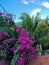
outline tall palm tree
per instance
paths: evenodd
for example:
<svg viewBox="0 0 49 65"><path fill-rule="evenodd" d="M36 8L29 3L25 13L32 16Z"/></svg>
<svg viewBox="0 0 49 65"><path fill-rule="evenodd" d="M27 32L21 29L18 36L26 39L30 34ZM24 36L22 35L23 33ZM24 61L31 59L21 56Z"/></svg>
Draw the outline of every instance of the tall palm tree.
<svg viewBox="0 0 49 65"><path fill-rule="evenodd" d="M47 23L48 19L46 17L45 21L44 19L42 20L39 13L36 13L38 14L34 17L32 17L26 13L22 13L22 16L19 18L22 20L21 25L26 31L35 37L35 44L34 42L35 46L37 44L42 44L43 48L43 50L44 48L45 50L44 45L46 46L46 43L48 48L49 43L46 42L48 41L47 39L45 43L45 37L46 37L49 36L48 33L49 35L49 30L48 32L49 28L49 27ZM48 37L48 38L49 38L49 37Z"/></svg>

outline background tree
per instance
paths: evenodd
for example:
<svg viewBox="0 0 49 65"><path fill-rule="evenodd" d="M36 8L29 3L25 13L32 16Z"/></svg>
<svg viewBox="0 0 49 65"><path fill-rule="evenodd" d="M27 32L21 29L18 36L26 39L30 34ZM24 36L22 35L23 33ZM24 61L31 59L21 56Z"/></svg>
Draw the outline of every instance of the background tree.
<svg viewBox="0 0 49 65"><path fill-rule="evenodd" d="M35 37L35 40L34 45L39 44L41 44L44 50L45 49L49 47L49 40L48 42L49 36L49 22L48 24L49 19L48 18L44 19L41 18L39 13L36 13L38 14L34 17L35 16L32 17L26 13L22 13L22 16L20 17L21 21L21 24L18 25L20 25L29 33ZM48 38L48 39L47 40L47 38ZM46 41L46 42L45 43L45 41Z"/></svg>

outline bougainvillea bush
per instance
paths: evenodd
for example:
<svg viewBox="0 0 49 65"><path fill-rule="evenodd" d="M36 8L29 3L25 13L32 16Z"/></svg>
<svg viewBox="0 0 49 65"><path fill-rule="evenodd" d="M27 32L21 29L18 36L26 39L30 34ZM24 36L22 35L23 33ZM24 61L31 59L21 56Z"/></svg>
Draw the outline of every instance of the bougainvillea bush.
<svg viewBox="0 0 49 65"><path fill-rule="evenodd" d="M35 46L34 46L31 44L35 41L34 36L32 36L26 32L23 28L19 27L18 26L18 30L15 25L15 24L12 20L12 18L10 14L6 14L6 16L3 16L3 13L0 12L0 59L3 58L6 60L9 60L11 63L11 65L24 65L29 61L33 59L36 59L36 53Z"/></svg>
<svg viewBox="0 0 49 65"><path fill-rule="evenodd" d="M3 57L6 61L7 60L11 61L12 57L13 59L15 49L17 48L15 47L17 43L17 33L14 32L16 32L15 29L16 28L15 24L12 19L11 15L7 13L6 15L2 15L5 13L0 12L0 61Z"/></svg>
<svg viewBox="0 0 49 65"><path fill-rule="evenodd" d="M34 37L28 34L25 30L20 27L15 31L21 34L20 35L18 39L18 45L16 50L14 54L14 56L11 62L11 65L24 65L29 61L37 58L35 48L35 47L34 45L33 47L31 43L35 41Z"/></svg>
<svg viewBox="0 0 49 65"><path fill-rule="evenodd" d="M3 57L7 60L11 60L14 54L15 48L14 46L16 42L15 38L11 38L7 39L8 38L8 34L4 32L0 32L0 58L2 56ZM5 40L6 40L6 41L5 42ZM2 53L3 53L3 54L2 55ZM5 54L4 55L4 53L5 53ZM6 56L5 57L5 55L6 55Z"/></svg>

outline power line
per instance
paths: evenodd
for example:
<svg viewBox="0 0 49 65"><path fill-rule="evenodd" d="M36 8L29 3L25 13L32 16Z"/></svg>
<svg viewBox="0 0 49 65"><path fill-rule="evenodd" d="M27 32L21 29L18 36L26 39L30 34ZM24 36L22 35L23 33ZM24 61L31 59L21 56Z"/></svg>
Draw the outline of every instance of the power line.
<svg viewBox="0 0 49 65"><path fill-rule="evenodd" d="M8 12L6 10L2 5L1 3L0 6L4 11L7 15ZM16 17L16 15L10 13L8 14L11 14L13 18L14 15L14 18L13 19L17 18Z"/></svg>
<svg viewBox="0 0 49 65"><path fill-rule="evenodd" d="M6 14L7 12L3 6L2 5L1 3L0 6L4 11Z"/></svg>

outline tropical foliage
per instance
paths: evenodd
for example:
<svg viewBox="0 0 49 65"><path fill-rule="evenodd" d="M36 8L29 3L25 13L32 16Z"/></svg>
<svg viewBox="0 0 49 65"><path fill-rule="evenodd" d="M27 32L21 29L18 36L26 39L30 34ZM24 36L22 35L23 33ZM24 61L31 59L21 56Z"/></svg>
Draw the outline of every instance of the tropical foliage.
<svg viewBox="0 0 49 65"><path fill-rule="evenodd" d="M43 48L44 49L49 48L49 22L47 21L49 21L48 17L45 19L43 19L41 18L39 13L36 13L38 14L34 17L35 16L32 17L26 13L22 13L22 16L20 18L22 22L21 21L21 25L27 32L35 37L35 41L34 45L39 44L41 44ZM19 23L19 25L20 25L20 24Z"/></svg>
<svg viewBox="0 0 49 65"><path fill-rule="evenodd" d="M18 34L14 32L17 32L15 31L17 27L16 26L14 22L11 17L10 18L9 16L10 15L8 15L3 16L3 13L2 15L0 11L1 16L0 14L0 55L1 59L3 56L5 59L6 60L10 60L10 62L14 54L15 49L16 49L17 44L17 40ZM8 18L6 17L8 16L9 18Z"/></svg>
<svg viewBox="0 0 49 65"><path fill-rule="evenodd" d="M11 14L8 14L8 12L5 16L3 12L2 14L0 11L0 58L3 57L7 60L10 60L11 61L11 65L22 65L26 64L29 60L37 58L36 57L36 52L35 48L37 47L34 47L38 44L41 44L42 45L42 49L48 49L49 47L49 18L48 17L45 19L43 19L41 18L39 13L36 13L38 14L34 17L35 16L32 17L26 13L22 13L22 16L20 17L21 21L19 24L18 21L15 25L15 23L12 19L12 18Z"/></svg>
<svg viewBox="0 0 49 65"><path fill-rule="evenodd" d="M18 39L18 46L17 47L19 48L17 48L13 58L11 64L12 65L24 65L29 61L37 58L36 53L35 47L34 45L33 47L31 43L35 40L34 37L29 35L24 29L20 28L19 28L15 31L21 34L20 35Z"/></svg>

